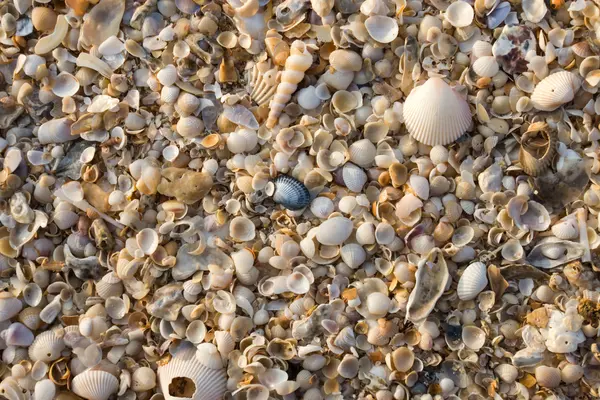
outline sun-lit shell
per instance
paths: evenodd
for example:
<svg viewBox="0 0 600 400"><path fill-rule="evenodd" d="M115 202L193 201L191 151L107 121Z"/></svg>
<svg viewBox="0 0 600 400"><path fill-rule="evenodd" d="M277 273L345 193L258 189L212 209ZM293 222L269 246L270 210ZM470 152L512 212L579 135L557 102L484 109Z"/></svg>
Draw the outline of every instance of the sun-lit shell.
<svg viewBox="0 0 600 400"><path fill-rule="evenodd" d="M72 382L71 389L76 394L86 399L93 400L107 400L112 394L116 393L119 385L118 379L108 372L100 370L86 370L75 377Z"/></svg>
<svg viewBox="0 0 600 400"><path fill-rule="evenodd" d="M473 299L486 287L488 282L486 274L486 265L480 262L475 262L468 266L463 273L459 281L457 289L457 294L461 300L469 300Z"/></svg>
<svg viewBox="0 0 600 400"><path fill-rule="evenodd" d="M483 56L479 58L474 62L472 66L473 70L478 76L483 77L491 78L497 74L499 70L499 66L497 61L495 57L490 55L491 56Z"/></svg>
<svg viewBox="0 0 600 400"><path fill-rule="evenodd" d="M513 383L518 376L518 370L514 365L503 363L494 368L495 374L503 381L507 383Z"/></svg>
<svg viewBox="0 0 600 400"><path fill-rule="evenodd" d="M368 179L366 174L363 169L352 163L345 163L341 170L341 178L342 182L349 190L353 192L360 193L362 190Z"/></svg>
<svg viewBox="0 0 600 400"><path fill-rule="evenodd" d="M47 362L57 360L61 355L61 353L65 346L63 339L57 336L54 331L44 331L37 335L35 339L29 348L28 351L29 356L32 361L43 361Z"/></svg>
<svg viewBox="0 0 600 400"><path fill-rule="evenodd" d="M366 139L362 139L351 144L349 148L350 160L355 164L359 166L365 167L371 165L375 158L377 152L376 148L372 142Z"/></svg>
<svg viewBox="0 0 600 400"><path fill-rule="evenodd" d="M584 373L584 368L579 365L572 364L568 364L561 368L561 380L567 384L570 384L579 381L582 377Z"/></svg>
<svg viewBox="0 0 600 400"><path fill-rule="evenodd" d="M316 217L324 219L328 217L334 210L334 206L333 201L326 197L316 197L311 203L310 207L311 211Z"/></svg>
<svg viewBox="0 0 600 400"><path fill-rule="evenodd" d="M448 22L453 26L457 28L463 28L468 26L472 23L474 16L474 11L471 5L464 1L454 1L446 10L445 17Z"/></svg>
<svg viewBox="0 0 600 400"><path fill-rule="evenodd" d="M417 270L415 287L408 298L406 319L413 321L421 321L425 319L433 309L437 301L445 290L449 278L449 274L446 262L440 249L434 248L427 256L423 257Z"/></svg>
<svg viewBox="0 0 600 400"><path fill-rule="evenodd" d="M140 231L136 236L136 242L139 247L146 255L150 255L154 253L158 247L159 243L159 237L157 232L154 229L146 228Z"/></svg>
<svg viewBox="0 0 600 400"><path fill-rule="evenodd" d="M347 244L342 247L340 252L342 260L352 269L357 269L366 259L366 253L362 246L355 244Z"/></svg>
<svg viewBox="0 0 600 400"><path fill-rule="evenodd" d="M399 30L398 24L396 20L390 17L379 15L373 15L366 19L364 25L371 38L380 43L390 43L398 36Z"/></svg>
<svg viewBox="0 0 600 400"><path fill-rule="evenodd" d="M402 372L408 372L413 366L415 360L415 356L412 350L407 347L400 347L392 352L392 362L395 370Z"/></svg>
<svg viewBox="0 0 600 400"><path fill-rule="evenodd" d="M549 168L556 154L557 140L556 132L548 132L544 130L541 131L524 133L521 139L521 148L519 154L519 160L524 171L531 176L538 176Z"/></svg>
<svg viewBox="0 0 600 400"><path fill-rule="evenodd" d="M535 372L535 376L536 380L541 387L552 388L558 387L561 382L561 374L560 369L541 365L536 367Z"/></svg>
<svg viewBox="0 0 600 400"><path fill-rule="evenodd" d="M55 79L52 88L53 93L60 97L67 97L75 95L78 91L80 87L78 80L74 76L67 72L60 72Z"/></svg>
<svg viewBox="0 0 600 400"><path fill-rule="evenodd" d="M418 141L431 146L438 145L445 145L453 142L465 133L471 127L471 112L465 100L441 78L434 77L427 80L425 84L412 89L404 104L403 115L409 133Z"/></svg>
<svg viewBox="0 0 600 400"><path fill-rule="evenodd" d="M576 75L567 71L562 71L550 75L542 80L535 88L534 92L531 96L531 100L535 108L541 111L552 111L564 104L573 100L581 85L581 79Z"/></svg>
<svg viewBox="0 0 600 400"><path fill-rule="evenodd" d="M0 297L0 321L6 321L12 318L20 312L23 308L21 301L12 296L8 295L10 296Z"/></svg>
<svg viewBox="0 0 600 400"><path fill-rule="evenodd" d="M562 219L552 226L551 230L554 235L559 239L567 240L571 240L576 239L579 235L579 229L576 218L573 216L567 216Z"/></svg>
<svg viewBox="0 0 600 400"><path fill-rule="evenodd" d="M462 332L462 339L467 347L473 350L478 350L484 345L486 340L486 336L485 332L481 329L475 326L470 325L470 326L463 327Z"/></svg>

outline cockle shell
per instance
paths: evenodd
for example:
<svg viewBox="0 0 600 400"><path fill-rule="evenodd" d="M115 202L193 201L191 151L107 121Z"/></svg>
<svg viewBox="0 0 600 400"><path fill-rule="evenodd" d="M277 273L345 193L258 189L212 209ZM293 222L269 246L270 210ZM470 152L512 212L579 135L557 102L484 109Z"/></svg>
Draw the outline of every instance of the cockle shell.
<svg viewBox="0 0 600 400"><path fill-rule="evenodd" d="M559 369L542 365L536 367L535 372L535 377L537 382L541 387L550 388L554 388L559 386L561 381L561 373Z"/></svg>
<svg viewBox="0 0 600 400"><path fill-rule="evenodd" d="M328 217L335 209L333 202L329 198L325 197L316 197L311 203L310 207L311 211L316 217L324 219Z"/></svg>
<svg viewBox="0 0 600 400"><path fill-rule="evenodd" d="M344 217L338 216L327 220L319 226L316 236L317 241L323 245L336 246L341 244L349 238L353 229L352 221Z"/></svg>
<svg viewBox="0 0 600 400"><path fill-rule="evenodd" d="M584 249L581 244L574 242L550 237L539 242L530 252L526 258L527 262L536 267L541 268L548 269L556 267L577 259L583 255Z"/></svg>
<svg viewBox="0 0 600 400"><path fill-rule="evenodd" d="M487 270L485 264L481 262L476 262L469 265L462 274L457 287L457 291L458 297L462 300L472 300L486 287L488 282L486 274Z"/></svg>
<svg viewBox="0 0 600 400"><path fill-rule="evenodd" d="M299 210L307 206L310 202L311 196L304 184L291 176L280 174L275 180L275 191L273 195L273 200L284 207L291 210Z"/></svg>
<svg viewBox="0 0 600 400"><path fill-rule="evenodd" d="M91 400L107 400L113 394L117 392L119 385L118 379L110 373L102 370L94 370L90 369L78 374L73 380L71 386L71 390L80 397Z"/></svg>
<svg viewBox="0 0 600 400"><path fill-rule="evenodd" d="M57 334L53 331L45 331L38 334L29 348L28 351L29 356L32 361L43 361L47 362L57 360L61 355L61 353L65 347L63 339L57 336Z"/></svg>
<svg viewBox="0 0 600 400"><path fill-rule="evenodd" d="M572 215L570 215L565 217L552 226L551 230L554 235L559 239L568 240L576 239L579 235L579 231L578 224L576 218Z"/></svg>
<svg viewBox="0 0 600 400"><path fill-rule="evenodd" d="M499 65L495 57L490 55L491 56L483 56L479 58L474 62L472 66L473 70L478 76L490 78L497 74L499 70Z"/></svg>
<svg viewBox="0 0 600 400"><path fill-rule="evenodd" d="M453 142L465 133L470 127L472 123L470 110L467 102L441 78L432 77L424 84L412 89L404 104L403 115L406 126L411 136L420 142L431 146L448 144Z"/></svg>
<svg viewBox="0 0 600 400"><path fill-rule="evenodd" d="M531 100L534 107L541 111L552 111L564 104L573 100L581 85L581 79L576 75L567 71L560 71L545 78L536 86L531 96Z"/></svg>
<svg viewBox="0 0 600 400"><path fill-rule="evenodd" d="M197 357L195 348L187 346L185 344L174 350L173 355L169 362L158 367L157 374L160 387L166 400L176 400L184 398L195 400L220 400L226 391L226 387L227 375L224 369L210 369L200 360Z"/></svg>
<svg viewBox="0 0 600 400"><path fill-rule="evenodd" d="M545 130L539 131L529 131L523 134L521 141L521 146L519 154L519 160L524 171L531 176L538 176L550 167L556 153L557 142L558 142L556 131L549 132Z"/></svg>
<svg viewBox="0 0 600 400"><path fill-rule="evenodd" d="M445 290L448 281L450 277L445 259L442 252L439 248L435 248L420 260L417 271L415 275L416 279L415 286L409 296L407 306L406 319L415 322L424 320L434 308L437 301L441 296Z"/></svg>
<svg viewBox="0 0 600 400"><path fill-rule="evenodd" d="M342 168L339 174L341 182L344 185L352 192L360 193L368 179L366 174L363 169L356 165L352 163L348 162Z"/></svg>

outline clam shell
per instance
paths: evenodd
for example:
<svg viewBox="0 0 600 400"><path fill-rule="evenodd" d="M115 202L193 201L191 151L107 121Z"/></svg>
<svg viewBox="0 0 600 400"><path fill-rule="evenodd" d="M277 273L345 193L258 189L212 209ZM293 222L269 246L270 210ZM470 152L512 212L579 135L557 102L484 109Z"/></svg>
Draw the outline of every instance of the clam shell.
<svg viewBox="0 0 600 400"><path fill-rule="evenodd" d="M20 323L16 322L12 323L5 333L6 334L5 339L6 344L12 346L18 346L25 347L30 346L34 339L34 336L30 329Z"/></svg>
<svg viewBox="0 0 600 400"><path fill-rule="evenodd" d="M163 394L166 400L178 400L184 398L195 400L220 400L223 396L226 390L227 375L224 369L211 369L205 366L196 356L196 352L194 348L183 345L176 349L170 361L166 364L159 366L157 372L159 384Z"/></svg>
<svg viewBox="0 0 600 400"><path fill-rule="evenodd" d="M179 119L176 126L176 131L182 136L188 138L198 136L202 133L204 129L204 125L202 121L198 118L194 116L188 116Z"/></svg>
<svg viewBox="0 0 600 400"><path fill-rule="evenodd" d="M33 361L42 361L47 362L56 360L61 357L61 352L64 350L65 346L63 339L57 336L54 331L44 331L37 335L28 350L29 358Z"/></svg>
<svg viewBox="0 0 600 400"><path fill-rule="evenodd" d="M0 297L0 321L6 321L12 318L18 314L23 308L22 302L16 298L10 296L5 297Z"/></svg>
<svg viewBox="0 0 600 400"><path fill-rule="evenodd" d="M339 216L327 220L319 226L316 236L317 241L323 245L334 246L340 245L348 239L352 233L353 229L353 223L347 218Z"/></svg>
<svg viewBox="0 0 600 400"><path fill-rule="evenodd" d="M443 80L437 77L432 77L424 84L412 89L404 104L403 115L406 126L411 136L420 142L430 146L445 145L453 142L465 133L471 126L471 112L467 102Z"/></svg>
<svg viewBox="0 0 600 400"><path fill-rule="evenodd" d="M398 24L396 20L390 17L379 15L375 15L365 19L364 25L370 37L380 43L390 43L398 36L399 30Z"/></svg>
<svg viewBox="0 0 600 400"><path fill-rule="evenodd" d="M458 297L462 300L472 300L486 287L488 282L486 274L487 270L485 264L481 262L476 262L469 265L462 274L457 287L457 291Z"/></svg>
<svg viewBox="0 0 600 400"><path fill-rule="evenodd" d="M554 268L580 258L584 254L585 250L581 244L575 242L553 238L547 238L537 244L526 257L527 262L536 267L547 269Z"/></svg>
<svg viewBox="0 0 600 400"><path fill-rule="evenodd" d="M546 171L551 165L556 153L558 140L556 132L537 131L539 132L526 132L521 139L521 146L519 154L519 160L524 171L531 176L537 176Z"/></svg>
<svg viewBox="0 0 600 400"><path fill-rule="evenodd" d="M474 62L472 66L473 70L478 76L491 78L497 74L499 70L499 65L494 56L491 55L487 56L483 56L479 58Z"/></svg>
<svg viewBox="0 0 600 400"><path fill-rule="evenodd" d="M486 336L485 332L481 329L475 326L469 326L463 327L462 334L462 339L465 344L468 348L476 351L480 349L485 344Z"/></svg>
<svg viewBox="0 0 600 400"><path fill-rule="evenodd" d="M424 320L434 308L437 301L441 296L445 290L447 283L450 278L447 266L443 254L440 249L434 248L428 255L422 258L417 269L415 286L410 294L407 305L406 319L416 322Z"/></svg>
<svg viewBox="0 0 600 400"><path fill-rule="evenodd" d="M518 369L514 366L510 364L503 363L494 368L495 374L503 381L510 384L514 382L518 376Z"/></svg>
<svg viewBox="0 0 600 400"><path fill-rule="evenodd" d="M573 100L581 85L581 79L576 75L567 71L561 71L548 76L541 81L535 88L531 97L532 104L537 109L541 111L552 111L564 104Z"/></svg>
<svg viewBox="0 0 600 400"><path fill-rule="evenodd" d="M347 244L342 247L340 252L342 260L351 268L356 269L365 262L366 258L366 253L362 246L355 244Z"/></svg>
<svg viewBox="0 0 600 400"><path fill-rule="evenodd" d="M101 280L96 283L96 291L99 296L104 299L111 297L119 297L123 292L123 285L121 281L118 277L115 272L110 272L103 276Z"/></svg>
<svg viewBox="0 0 600 400"><path fill-rule="evenodd" d="M239 242L243 242L251 240L255 238L256 234L256 229L254 223L249 219L245 217L235 217L231 222L229 228L230 235L232 239Z"/></svg>
<svg viewBox="0 0 600 400"><path fill-rule="evenodd" d="M538 384L542 387L550 388L554 388L559 386L561 381L561 374L560 369L541 365L536 367L535 372L535 377Z"/></svg>
<svg viewBox="0 0 600 400"><path fill-rule="evenodd" d="M60 97L69 97L74 95L79 91L80 85L76 77L67 72L62 71L55 79L52 88L53 93Z"/></svg>
<svg viewBox="0 0 600 400"><path fill-rule="evenodd" d="M36 382L34 390L34 400L52 400L55 398L56 390L56 385L49 379L44 379Z"/></svg>
<svg viewBox="0 0 600 400"><path fill-rule="evenodd" d="M335 208L333 201L326 197L316 197L311 203L310 208L312 213L317 217L323 219L327 218L334 210Z"/></svg>
<svg viewBox="0 0 600 400"><path fill-rule="evenodd" d="M119 385L118 379L110 373L102 370L93 370L89 369L79 374L73 379L71 386L71 390L80 397L90 400L107 400L113 394L117 392Z"/></svg>
<svg viewBox="0 0 600 400"><path fill-rule="evenodd" d="M450 4L446 10L445 17L448 22L455 28L463 28L469 26L473 22L474 16L474 11L471 5L464 1L456 1Z"/></svg>
<svg viewBox="0 0 600 400"><path fill-rule="evenodd" d="M552 232L558 239L569 240L576 239L579 235L579 229L577 221L574 216L567 216L555 224L551 228Z"/></svg>
<svg viewBox="0 0 600 400"><path fill-rule="evenodd" d="M367 167L371 165L375 159L377 153L377 149L373 143L367 139L361 139L351 144L349 148L350 160L357 165L363 167Z"/></svg>
<svg viewBox="0 0 600 400"><path fill-rule="evenodd" d="M273 195L273 199L276 203L281 204L284 208L292 210L299 210L307 206L310 202L311 197L306 186L295 178L287 175L279 175L275 180L275 191Z"/></svg>
<svg viewBox="0 0 600 400"><path fill-rule="evenodd" d="M329 56L329 62L336 70L341 71L352 71L357 72L361 70L362 66L362 59L360 55L353 51L340 49L332 52Z"/></svg>
<svg viewBox="0 0 600 400"><path fill-rule="evenodd" d="M368 179L366 174L363 169L352 163L347 163L342 167L341 174L343 183L349 190L353 192L360 193Z"/></svg>
<svg viewBox="0 0 600 400"><path fill-rule="evenodd" d="M157 249L159 244L159 238L158 234L154 229L148 228L143 228L136 236L136 242L139 248L143 251L145 255L150 255L154 253Z"/></svg>
<svg viewBox="0 0 600 400"><path fill-rule="evenodd" d="M156 385L156 376L155 371L148 367L140 367L133 372L131 379L131 387L133 391L138 392L144 392L153 389Z"/></svg>

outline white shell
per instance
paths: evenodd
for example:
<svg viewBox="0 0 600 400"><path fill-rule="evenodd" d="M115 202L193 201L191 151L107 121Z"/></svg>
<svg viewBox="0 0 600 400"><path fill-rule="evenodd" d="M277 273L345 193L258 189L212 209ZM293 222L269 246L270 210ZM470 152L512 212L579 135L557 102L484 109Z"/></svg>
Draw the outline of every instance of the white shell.
<svg viewBox="0 0 600 400"><path fill-rule="evenodd" d="M75 394L85 399L92 400L106 400L113 394L117 392L119 386L119 382L117 378L108 372L100 370L87 370L75 376L72 382L71 389Z"/></svg>
<svg viewBox="0 0 600 400"><path fill-rule="evenodd" d="M254 223L249 219L245 217L235 217L231 222L229 228L229 232L232 239L239 242L243 242L251 240L255 238L256 234L256 229Z"/></svg>
<svg viewBox="0 0 600 400"><path fill-rule="evenodd" d="M538 384L542 387L550 388L554 388L559 386L561 381L561 374L559 369L551 367L541 365L535 368L535 377Z"/></svg>
<svg viewBox="0 0 600 400"><path fill-rule="evenodd" d="M525 254L522 246L519 241L520 240L514 239L509 239L504 245L502 249L501 254L504 259L508 261L515 262L523 258Z"/></svg>
<svg viewBox="0 0 600 400"><path fill-rule="evenodd" d="M56 387L54 383L49 379L44 379L36 382L34 390L34 400L53 400L56 393Z"/></svg>
<svg viewBox="0 0 600 400"><path fill-rule="evenodd" d="M448 22L454 27L459 28L463 28L469 26L473 21L474 15L474 11L471 5L466 2L462 1L456 1L448 6L446 10L445 17Z"/></svg>
<svg viewBox="0 0 600 400"><path fill-rule="evenodd" d="M69 97L75 95L78 91L80 87L79 81L74 76L67 72L62 71L55 79L52 88L53 93L59 97Z"/></svg>
<svg viewBox="0 0 600 400"><path fill-rule="evenodd" d="M557 238L565 240L569 240L577 238L579 235L579 230L578 226L577 221L574 217L568 216L559 221L551 227L552 232Z"/></svg>
<svg viewBox="0 0 600 400"><path fill-rule="evenodd" d="M544 1L545 0L522 0L521 4L523 9L524 19L535 24L539 23L544 17L548 10Z"/></svg>
<svg viewBox="0 0 600 400"><path fill-rule="evenodd" d="M136 242L138 246L146 255L150 255L154 253L158 247L159 243L159 238L158 234L154 229L148 228L143 228L136 236Z"/></svg>
<svg viewBox="0 0 600 400"><path fill-rule="evenodd" d="M115 35L109 37L100 44L98 48L99 53L105 56L110 56L119 54L125 50L125 44L119 40Z"/></svg>
<svg viewBox="0 0 600 400"><path fill-rule="evenodd" d="M350 160L359 166L365 167L370 166L373 162L377 153L377 149L373 143L367 139L362 139L353 143L349 148Z"/></svg>
<svg viewBox="0 0 600 400"><path fill-rule="evenodd" d="M33 333L24 325L18 322L15 322L6 330L5 335L5 341L7 345L14 346L18 346L25 347L30 346L34 339Z"/></svg>
<svg viewBox="0 0 600 400"><path fill-rule="evenodd" d="M133 391L138 392L142 392L153 389L156 385L156 373L151 368L147 367L140 367L134 371L131 377L131 387Z"/></svg>
<svg viewBox="0 0 600 400"><path fill-rule="evenodd" d="M494 371L499 378L503 381L507 383L513 383L518 376L518 370L514 365L503 363L505 364L501 364L494 368Z"/></svg>
<svg viewBox="0 0 600 400"><path fill-rule="evenodd" d="M404 104L403 115L406 126L411 136L420 142L431 146L438 145L445 145L453 142L465 133L471 125L471 112L467 102L443 80L437 77L432 77L425 84L412 89Z"/></svg>
<svg viewBox="0 0 600 400"><path fill-rule="evenodd" d="M184 137L194 137L199 135L203 132L204 128L203 122L199 118L192 116L188 116L179 119L177 123L176 128L177 133Z"/></svg>
<svg viewBox="0 0 600 400"><path fill-rule="evenodd" d="M491 56L483 56L479 58L474 62L472 66L473 70L478 76L491 78L497 74L499 70L499 65L495 57L490 55Z"/></svg>
<svg viewBox="0 0 600 400"><path fill-rule="evenodd" d="M462 334L462 339L466 346L470 349L474 350L478 350L484 345L486 338L485 332L481 329L475 326L469 326L463 327Z"/></svg>
<svg viewBox="0 0 600 400"><path fill-rule="evenodd" d="M163 68L157 73L156 77L161 84L165 86L170 86L174 85L177 80L177 71L175 65L169 64Z"/></svg>
<svg viewBox="0 0 600 400"><path fill-rule="evenodd" d="M345 185L349 190L353 192L360 193L368 179L367 175L363 169L352 163L346 163L342 168L342 179Z"/></svg>
<svg viewBox="0 0 600 400"><path fill-rule="evenodd" d="M374 15L366 19L364 25L369 35L375 40L380 43L391 43L398 35L399 29L397 21L390 17L378 15Z"/></svg>
<svg viewBox="0 0 600 400"><path fill-rule="evenodd" d="M226 391L226 386L227 376L225 370L221 369L211 369L206 367L196 356L196 350L192 347L184 347L182 346L174 351L173 358L165 365L159 365L157 372L160 387L164 396L165 400L179 400L183 398L194 400L220 400ZM178 379L180 384L172 386L185 389L183 393L177 393L169 390L171 384L174 379Z"/></svg>
<svg viewBox="0 0 600 400"><path fill-rule="evenodd" d="M462 300L472 300L487 286L488 280L486 274L486 267L484 263L480 262L476 262L469 265L462 274L457 287L457 291L458 297Z"/></svg>
<svg viewBox="0 0 600 400"><path fill-rule="evenodd" d="M352 269L356 269L365 262L366 258L366 253L362 246L352 243L343 246L340 252L342 260Z"/></svg>
<svg viewBox="0 0 600 400"><path fill-rule="evenodd" d="M579 89L581 85L581 79L573 73L566 71L561 71L548 76L541 81L535 88L531 97L532 104L537 109L541 111L552 111L564 104L573 100L576 93Z"/></svg>
<svg viewBox="0 0 600 400"><path fill-rule="evenodd" d="M334 206L333 201L326 197L317 197L311 202L310 209L313 214L317 217L323 219L327 218L334 210Z"/></svg>
<svg viewBox="0 0 600 400"><path fill-rule="evenodd" d="M288 288L292 293L299 294L303 294L307 293L310 289L310 281L304 275L299 272L293 272L292 274L288 275L286 279L286 283Z"/></svg>
<svg viewBox="0 0 600 400"><path fill-rule="evenodd" d="M482 40L478 40L473 44L472 51L472 55L476 58L477 58L485 56L491 56L492 54L492 45L488 42Z"/></svg>
<svg viewBox="0 0 600 400"><path fill-rule="evenodd" d="M42 361L47 362L56 360L61 357L61 353L65 347L64 341L55 334L54 331L44 331L37 335L28 350L29 358L33 361Z"/></svg>
<svg viewBox="0 0 600 400"><path fill-rule="evenodd" d="M0 298L0 321L6 321L18 314L23 308L22 302L16 298L12 297L4 297Z"/></svg>
<svg viewBox="0 0 600 400"><path fill-rule="evenodd" d="M318 228L316 238L319 243L326 245L336 246L341 244L349 238L353 229L352 221L344 217L334 217L322 223Z"/></svg>
<svg viewBox="0 0 600 400"><path fill-rule="evenodd" d="M413 190L416 195L423 200L427 200L429 197L429 182L426 178L419 175L414 174L409 177L409 185Z"/></svg>

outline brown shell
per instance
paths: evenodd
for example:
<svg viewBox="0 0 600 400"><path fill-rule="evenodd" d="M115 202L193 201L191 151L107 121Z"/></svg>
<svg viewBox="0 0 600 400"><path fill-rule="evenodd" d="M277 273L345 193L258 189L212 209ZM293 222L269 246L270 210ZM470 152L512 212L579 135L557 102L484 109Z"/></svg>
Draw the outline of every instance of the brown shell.
<svg viewBox="0 0 600 400"><path fill-rule="evenodd" d="M549 168L556 153L557 141L557 136L555 132L544 129L538 130L532 130L530 129L521 136L521 147L519 155L519 160L524 171L531 176L538 176Z"/></svg>

